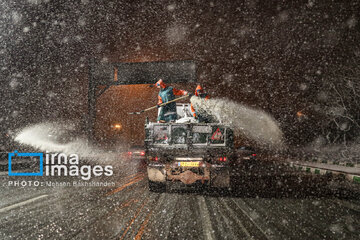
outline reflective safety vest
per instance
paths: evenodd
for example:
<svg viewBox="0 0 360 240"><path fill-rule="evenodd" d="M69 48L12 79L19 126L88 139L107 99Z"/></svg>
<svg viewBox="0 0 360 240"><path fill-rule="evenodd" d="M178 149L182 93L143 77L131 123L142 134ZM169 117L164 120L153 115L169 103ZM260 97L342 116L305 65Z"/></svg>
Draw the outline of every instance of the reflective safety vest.
<svg viewBox="0 0 360 240"><path fill-rule="evenodd" d="M176 109L176 102L172 102L164 106L162 106L157 121L163 120L165 121L170 118L169 117L171 114L171 120L176 120L177 116ZM167 87L165 88L160 90L159 93L159 103L165 103L167 102L175 99L175 95L173 89L173 87Z"/></svg>
<svg viewBox="0 0 360 240"><path fill-rule="evenodd" d="M208 94L204 93L199 93L201 94L195 95L198 96L200 98L204 99L206 100L210 98ZM197 118L199 114L193 106L193 104L191 104L191 111L194 117Z"/></svg>

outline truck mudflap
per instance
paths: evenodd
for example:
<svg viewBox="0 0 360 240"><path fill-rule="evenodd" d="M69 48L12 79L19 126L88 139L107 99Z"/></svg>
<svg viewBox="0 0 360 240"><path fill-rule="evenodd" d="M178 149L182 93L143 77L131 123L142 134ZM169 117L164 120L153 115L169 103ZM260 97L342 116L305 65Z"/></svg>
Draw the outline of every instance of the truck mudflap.
<svg viewBox="0 0 360 240"><path fill-rule="evenodd" d="M221 188L225 188L230 187L230 172L228 168L223 166L212 165L207 162L205 167L197 168L186 167L174 168L172 164L163 164L149 165L147 169L148 173L148 177L150 181L164 183L167 181L175 182L173 181L180 181L185 184L188 185L198 182L202 184L208 184L212 187Z"/></svg>

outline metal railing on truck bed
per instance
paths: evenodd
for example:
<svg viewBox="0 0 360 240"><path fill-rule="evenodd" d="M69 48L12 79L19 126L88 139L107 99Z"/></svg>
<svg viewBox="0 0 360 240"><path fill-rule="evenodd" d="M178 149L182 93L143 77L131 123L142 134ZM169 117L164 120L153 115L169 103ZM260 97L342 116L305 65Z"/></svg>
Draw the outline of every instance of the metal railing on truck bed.
<svg viewBox="0 0 360 240"><path fill-rule="evenodd" d="M214 148L224 148L233 149L233 132L230 127L217 123L206 123L208 124L200 123L150 123L145 126L145 146L147 149L152 148L175 148L179 149L194 148L192 149L201 148L209 149Z"/></svg>

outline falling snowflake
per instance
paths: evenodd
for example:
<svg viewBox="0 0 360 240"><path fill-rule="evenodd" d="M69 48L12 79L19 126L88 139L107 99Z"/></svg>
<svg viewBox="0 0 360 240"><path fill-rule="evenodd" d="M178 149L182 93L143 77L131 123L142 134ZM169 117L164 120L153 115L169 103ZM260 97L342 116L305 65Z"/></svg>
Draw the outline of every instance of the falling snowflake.
<svg viewBox="0 0 360 240"><path fill-rule="evenodd" d="M167 10L171 12L175 10L176 6L176 4L172 4L167 6Z"/></svg>

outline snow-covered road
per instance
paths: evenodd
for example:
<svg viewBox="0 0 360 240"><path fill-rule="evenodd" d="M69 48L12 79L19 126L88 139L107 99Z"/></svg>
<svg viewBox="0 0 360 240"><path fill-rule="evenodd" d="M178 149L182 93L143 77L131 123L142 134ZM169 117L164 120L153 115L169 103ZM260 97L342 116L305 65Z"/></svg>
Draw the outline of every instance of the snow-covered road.
<svg viewBox="0 0 360 240"><path fill-rule="evenodd" d="M245 166L239 173L248 173L233 178L234 192L225 194L214 191L199 192L193 189L172 190L165 193L153 193L148 191L144 164L133 162L124 167L116 167L112 178L107 177L101 180L115 182L115 186L105 187L69 187L65 186L21 187L7 186L9 180L15 180L16 177L0 176L1 194L0 217L0 239L7 239L339 239L345 237L349 239L358 239L360 235L360 228L358 224L360 213L359 187L345 182L329 182L328 176L316 176L302 172L293 172L290 168L283 171L276 171L277 166L270 163L252 167L253 170ZM70 181L65 177L46 177L43 181ZM27 177L27 181L39 180L41 178Z"/></svg>

